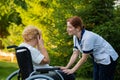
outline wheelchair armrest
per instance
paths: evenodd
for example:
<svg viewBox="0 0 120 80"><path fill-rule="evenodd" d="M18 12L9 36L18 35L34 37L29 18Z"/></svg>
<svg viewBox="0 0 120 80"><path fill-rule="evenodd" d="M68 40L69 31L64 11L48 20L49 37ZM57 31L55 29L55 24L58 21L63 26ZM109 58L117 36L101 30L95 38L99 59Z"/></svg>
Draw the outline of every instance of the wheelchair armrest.
<svg viewBox="0 0 120 80"><path fill-rule="evenodd" d="M40 68L35 70L38 72L43 72L41 73L52 71L56 70L60 70L60 68L58 67L53 67L51 68Z"/></svg>

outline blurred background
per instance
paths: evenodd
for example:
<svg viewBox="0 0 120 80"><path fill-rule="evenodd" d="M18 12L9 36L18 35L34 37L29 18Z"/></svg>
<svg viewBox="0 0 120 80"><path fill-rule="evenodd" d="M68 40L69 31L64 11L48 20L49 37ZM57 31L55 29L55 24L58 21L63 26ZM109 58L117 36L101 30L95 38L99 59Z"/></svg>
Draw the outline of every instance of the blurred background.
<svg viewBox="0 0 120 80"><path fill-rule="evenodd" d="M0 0L0 75L0 80L5 80L6 77L12 72L18 68L16 60L14 53L15 53L14 50L7 50L6 46L13 45L19 45L23 40L21 35L24 28L28 25L33 25L37 27L41 30L45 45L47 49L51 59L51 61L50 65L55 66L65 66L67 63L72 53L73 44L72 37L67 35L66 30L66 19L73 16L78 16L82 17L86 29L90 30L104 37L107 41L111 43L111 44L115 49L118 53L120 56L120 4L120 0ZM92 63L90 57L87 62L75 73L77 77L78 80L91 80L92 78ZM115 75L115 80L120 80L120 60L119 58L117 69Z"/></svg>

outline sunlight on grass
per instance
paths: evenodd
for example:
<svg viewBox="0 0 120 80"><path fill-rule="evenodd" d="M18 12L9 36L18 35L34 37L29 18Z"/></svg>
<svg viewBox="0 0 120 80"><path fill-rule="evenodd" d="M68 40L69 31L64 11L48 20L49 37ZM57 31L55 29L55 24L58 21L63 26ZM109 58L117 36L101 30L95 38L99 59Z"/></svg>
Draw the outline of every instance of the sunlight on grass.
<svg viewBox="0 0 120 80"><path fill-rule="evenodd" d="M10 74L14 71L18 69L17 66L17 65L18 64L9 62L1 61L0 62L0 80L5 80L8 76Z"/></svg>

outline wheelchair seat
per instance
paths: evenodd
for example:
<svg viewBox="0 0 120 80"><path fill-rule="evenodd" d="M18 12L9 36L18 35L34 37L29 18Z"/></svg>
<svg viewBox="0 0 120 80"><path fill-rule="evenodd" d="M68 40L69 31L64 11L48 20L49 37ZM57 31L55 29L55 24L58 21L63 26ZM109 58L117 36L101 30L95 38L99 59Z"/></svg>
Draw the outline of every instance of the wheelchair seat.
<svg viewBox="0 0 120 80"><path fill-rule="evenodd" d="M18 47L14 45L6 47L9 49L10 48L14 48L16 52L15 53L19 69L20 70L18 70L14 72L6 78L8 79L6 80L10 80L16 75L18 75L18 80L64 80L62 76L61 75L57 70L61 69L56 67L50 68L52 67L48 68L42 68L36 69L34 70L32 62L32 59L31 54L28 48L24 47Z"/></svg>

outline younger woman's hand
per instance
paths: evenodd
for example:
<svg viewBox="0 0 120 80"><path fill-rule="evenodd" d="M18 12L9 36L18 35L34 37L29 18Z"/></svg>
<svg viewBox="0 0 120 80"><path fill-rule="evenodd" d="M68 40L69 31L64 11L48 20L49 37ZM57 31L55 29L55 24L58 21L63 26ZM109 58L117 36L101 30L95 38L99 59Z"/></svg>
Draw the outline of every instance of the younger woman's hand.
<svg viewBox="0 0 120 80"><path fill-rule="evenodd" d="M74 70L72 69L65 69L61 71L63 71L63 72L67 74L67 75L75 73L74 72Z"/></svg>
<svg viewBox="0 0 120 80"><path fill-rule="evenodd" d="M61 66L60 69L63 70L68 69L65 67Z"/></svg>

